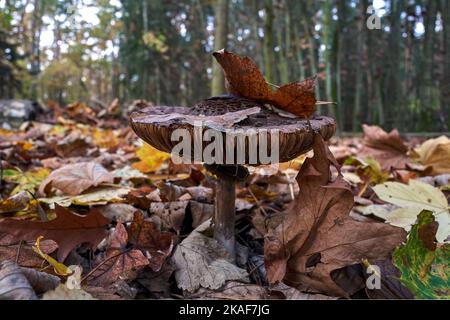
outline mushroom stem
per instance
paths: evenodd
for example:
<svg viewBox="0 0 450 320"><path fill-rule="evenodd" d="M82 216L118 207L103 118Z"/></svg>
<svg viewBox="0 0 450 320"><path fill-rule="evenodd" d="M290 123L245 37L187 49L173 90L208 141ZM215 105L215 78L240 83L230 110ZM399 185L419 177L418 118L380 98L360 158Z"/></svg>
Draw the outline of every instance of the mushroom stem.
<svg viewBox="0 0 450 320"><path fill-rule="evenodd" d="M219 177L216 181L216 191L215 208L214 225L215 223L214 232L214 238L225 247L231 258L235 260L236 255L235 236L235 201L236 197L235 186L235 180L227 177Z"/></svg>

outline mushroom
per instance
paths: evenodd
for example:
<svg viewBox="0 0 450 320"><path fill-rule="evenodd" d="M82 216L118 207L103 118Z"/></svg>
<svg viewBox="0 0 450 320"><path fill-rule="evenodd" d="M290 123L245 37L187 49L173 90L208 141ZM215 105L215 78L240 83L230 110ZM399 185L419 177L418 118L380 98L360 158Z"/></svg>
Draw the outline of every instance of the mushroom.
<svg viewBox="0 0 450 320"><path fill-rule="evenodd" d="M235 258L235 182L246 178L248 172L244 165L262 165L261 157L255 157L264 147L268 149L266 154L278 151L278 162L287 162L311 150L315 134L320 134L324 140L329 140L335 132L336 126L334 119L322 116L313 118L308 120L283 116L271 110L263 103L239 97L227 95L207 99L198 103L193 107L173 107L159 106L149 107L137 112L132 113L130 117L130 124L135 133L142 139L160 151L169 153L178 148L180 141L180 134L172 135L179 129L183 129L186 134L183 139L191 139L186 144L188 151L184 150L179 155L185 161L203 161L205 168L216 176L216 192L214 222L214 236L226 249L232 258ZM201 159L201 156L211 143L216 143L218 139L225 143L219 148L215 148L212 159ZM200 138L208 130L213 130L214 141L210 142ZM274 139L269 133L278 132L278 150L271 150ZM244 143L240 144L236 141L243 134ZM263 147L261 143L267 136L269 141ZM226 140L232 142L231 147L227 148ZM204 127L198 127L199 122ZM224 161L219 162L219 158Z"/></svg>

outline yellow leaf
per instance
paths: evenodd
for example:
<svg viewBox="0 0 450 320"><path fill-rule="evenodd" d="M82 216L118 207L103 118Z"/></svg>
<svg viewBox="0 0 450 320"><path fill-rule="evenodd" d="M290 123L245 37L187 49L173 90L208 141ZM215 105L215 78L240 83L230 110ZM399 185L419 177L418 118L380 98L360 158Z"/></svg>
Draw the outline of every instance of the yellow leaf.
<svg viewBox="0 0 450 320"><path fill-rule="evenodd" d="M18 184L12 191L11 195L14 195L22 191L27 190L34 192L35 190L46 177L50 174L50 170L46 168L38 168L23 172L19 170L9 169L5 170L3 177L4 180L10 183L14 183Z"/></svg>
<svg viewBox="0 0 450 320"><path fill-rule="evenodd" d="M102 148L111 148L116 146L120 143L116 136L113 130L109 129L104 130L96 128L94 128L92 134L94 144Z"/></svg>
<svg viewBox="0 0 450 320"><path fill-rule="evenodd" d="M154 172L158 170L167 159L171 158L169 154L162 152L154 148L147 144L145 144L140 148L139 148L136 154L141 161L133 164L132 167L139 170L144 173Z"/></svg>
<svg viewBox="0 0 450 320"><path fill-rule="evenodd" d="M67 276L71 274L72 274L72 272L68 267L52 258L52 257L42 252L40 248L40 242L43 238L43 236L40 236L36 241L35 245L32 249L51 265L52 265L56 274L63 276Z"/></svg>

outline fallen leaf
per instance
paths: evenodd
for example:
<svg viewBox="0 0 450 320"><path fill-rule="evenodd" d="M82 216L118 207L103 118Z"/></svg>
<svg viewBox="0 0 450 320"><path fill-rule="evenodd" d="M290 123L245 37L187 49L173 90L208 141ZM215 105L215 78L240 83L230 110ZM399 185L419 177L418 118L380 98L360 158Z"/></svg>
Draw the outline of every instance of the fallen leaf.
<svg viewBox="0 0 450 320"><path fill-rule="evenodd" d="M91 294L82 289L71 289L67 288L67 286L63 284L60 284L56 289L47 292L43 295L42 300L95 300L97 299L93 298Z"/></svg>
<svg viewBox="0 0 450 320"><path fill-rule="evenodd" d="M419 147L414 149L411 156L418 158L419 161L424 165L432 168L431 173L432 175L449 174L450 172L450 139L444 135L440 137L435 139L431 139L426 141Z"/></svg>
<svg viewBox="0 0 450 320"><path fill-rule="evenodd" d="M164 162L170 158L169 154L162 152L154 148L146 143L144 143L141 148L139 148L136 154L141 161L132 164L132 167L144 173L154 172L160 169Z"/></svg>
<svg viewBox="0 0 450 320"><path fill-rule="evenodd" d="M30 195L27 191L23 191L21 192L16 194L4 200L0 201L0 214L5 213L11 213L19 211L25 209L30 201Z"/></svg>
<svg viewBox="0 0 450 320"><path fill-rule="evenodd" d="M21 271L20 266L15 263L7 260L0 262L0 300L37 300L37 297L34 291L29 282L25 276Z"/></svg>
<svg viewBox="0 0 450 320"><path fill-rule="evenodd" d="M11 169L7 169L3 171L3 179L7 182L15 183L18 184L11 193L13 195L27 190L34 193L35 190L50 173L50 171L46 168L37 168L24 172L17 170Z"/></svg>
<svg viewBox="0 0 450 320"><path fill-rule="evenodd" d="M11 218L7 218L0 220L0 232L4 232L13 235L15 239L32 241L41 236L53 240L58 243L59 248L57 253L58 261L63 261L67 256L71 250L81 243L90 243L91 247L95 249L100 242L107 234L106 227L110 222L97 209L93 208L87 216L80 216L60 206L56 206L56 219L46 222L19 220Z"/></svg>
<svg viewBox="0 0 450 320"><path fill-rule="evenodd" d="M390 170L391 168L400 169L404 169L409 162L409 159L407 155L408 148L400 137L399 132L395 129L389 133L387 133L378 126L373 126L363 125L364 134L363 147L359 156L372 157L379 162L384 170Z"/></svg>
<svg viewBox="0 0 450 320"><path fill-rule="evenodd" d="M332 271L348 266L359 263L362 258L373 259L379 259L388 257L395 247L404 240L406 233L402 229L379 223L365 223L356 221L348 216L353 205L353 196L348 185L340 174L333 182L331 178L330 165L339 168L331 153L325 145L320 135L315 135L314 148L314 157L306 160L297 177L300 192L288 211L284 219L278 227L269 231L265 238L265 261L268 279L271 284L282 280L290 286L306 288L310 291L326 293L331 296L348 296L353 293L346 292L334 282L331 276Z"/></svg>
<svg viewBox="0 0 450 320"><path fill-rule="evenodd" d="M6 233L2 233L0 236L0 256L3 260L7 260L16 261L19 265L23 267L34 268L41 268L43 264L44 260L33 251L32 247L33 241L28 242L15 240L12 235ZM58 249L58 245L52 240L45 240L41 242L41 248L42 252L46 254L50 254L54 252Z"/></svg>
<svg viewBox="0 0 450 320"><path fill-rule="evenodd" d="M380 199L387 202L398 206L401 208L386 215L385 220L403 223L404 227L408 227L415 223L417 215L423 210L428 210L433 212L439 224L439 228L437 232L437 238L439 242L443 242L450 236L450 214L447 199L443 192L436 188L428 184L415 180L410 180L409 185L393 182L388 182L378 185L373 188Z"/></svg>
<svg viewBox="0 0 450 320"><path fill-rule="evenodd" d="M417 224L413 226L406 244L395 251L393 255L393 260L395 265L401 272L400 281L419 299L450 299L450 282L449 278L450 272L450 244L438 245L435 241L435 236L437 228L434 216L431 211L423 211L419 216Z"/></svg>
<svg viewBox="0 0 450 320"><path fill-rule="evenodd" d="M210 226L210 219L200 226L178 245L173 255L172 260L176 268L175 277L178 287L189 292L194 292L201 287L214 290L218 289L224 285L226 281L236 280L237 281L248 281L248 275L247 271L234 265L225 248L214 239L208 237L202 234Z"/></svg>
<svg viewBox="0 0 450 320"><path fill-rule="evenodd" d="M84 162L64 166L52 172L41 184L39 188L39 192L44 195L50 186L55 188L61 191L65 194L75 196L80 194L90 188L98 186L104 183L108 184L112 184L114 178L112 174L107 171L104 167L97 163L93 162Z"/></svg>
<svg viewBox="0 0 450 320"><path fill-rule="evenodd" d="M124 223L132 221L134 216L135 212L139 210L132 206L128 204L122 203L112 203L114 204L109 204L103 207L98 208L104 216L109 219L115 221L120 221Z"/></svg>
<svg viewBox="0 0 450 320"><path fill-rule="evenodd" d="M231 94L249 99L270 103L283 110L301 117L309 117L314 113L316 104L315 91L315 78L311 78L301 82L296 82L284 85L274 92L270 88L264 77L255 64L249 57L241 57L225 50L221 50L213 53L213 55L217 61L223 68L227 82L227 89Z"/></svg>
<svg viewBox="0 0 450 320"><path fill-rule="evenodd" d="M171 229L179 233L181 231L185 217L186 211L189 205L189 201L175 201L171 202L154 202L150 204L149 211L152 214L154 214L161 218L164 228Z"/></svg>
<svg viewBox="0 0 450 320"><path fill-rule="evenodd" d="M153 222L144 220L144 215L140 212L135 212L134 219L130 227L130 232L129 241L133 246L133 247L142 251L148 260L148 264L153 271L158 272L163 265L166 259L172 251L173 245L173 234L169 232L161 232Z"/></svg>
<svg viewBox="0 0 450 320"><path fill-rule="evenodd" d="M119 222L111 237L111 241L110 248L107 250L105 259L99 262L94 268L94 270L89 277L89 284L95 286L100 286L105 287L115 282L120 279L132 280L136 278L138 272L148 265L148 259L144 256L140 250L129 248L127 248L128 238L128 234L125 228L121 222Z"/></svg>
<svg viewBox="0 0 450 320"><path fill-rule="evenodd" d="M39 202L47 203L52 208L57 204L63 207L68 207L72 205L88 206L99 205L105 205L111 203L122 202L131 190L131 189L123 187L107 187L88 193L76 196L59 196L48 198L38 198Z"/></svg>
<svg viewBox="0 0 450 320"><path fill-rule="evenodd" d="M66 276L70 275L72 273L67 266L66 266L62 263L58 262L50 256L42 251L40 243L43 238L41 235L36 241L34 248L33 246L33 251L43 258L46 261L51 265L53 266L54 270L57 275Z"/></svg>

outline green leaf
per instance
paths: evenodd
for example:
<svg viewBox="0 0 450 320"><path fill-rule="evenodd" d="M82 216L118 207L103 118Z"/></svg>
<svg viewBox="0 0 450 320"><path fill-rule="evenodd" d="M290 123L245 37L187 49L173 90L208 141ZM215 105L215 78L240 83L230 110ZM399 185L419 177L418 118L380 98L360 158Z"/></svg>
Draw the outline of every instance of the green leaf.
<svg viewBox="0 0 450 320"><path fill-rule="evenodd" d="M393 261L395 265L401 272L400 280L418 299L450 299L450 283L449 279L450 269L450 244L437 245L435 241L435 237L437 226L432 212L424 210L419 216L417 224L413 226L406 245L397 249L393 255Z"/></svg>

